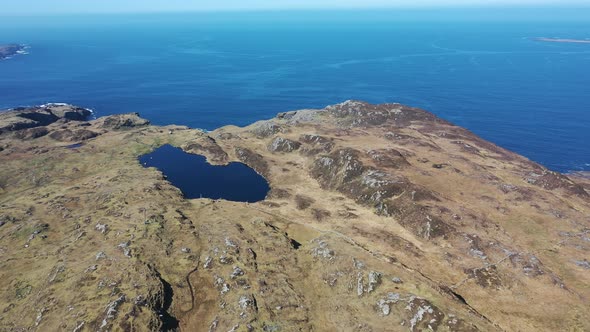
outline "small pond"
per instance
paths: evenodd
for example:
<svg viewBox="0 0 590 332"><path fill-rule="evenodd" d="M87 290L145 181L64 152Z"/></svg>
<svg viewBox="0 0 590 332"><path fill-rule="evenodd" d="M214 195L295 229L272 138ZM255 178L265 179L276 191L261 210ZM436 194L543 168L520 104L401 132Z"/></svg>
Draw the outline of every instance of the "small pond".
<svg viewBox="0 0 590 332"><path fill-rule="evenodd" d="M74 144L73 144L65 146L65 148L72 149L77 149L83 146L83 144L81 143L76 143Z"/></svg>
<svg viewBox="0 0 590 332"><path fill-rule="evenodd" d="M158 169L166 176L168 181L181 190L185 198L191 199L198 198L223 199L230 201L249 202L255 202L263 200L266 196L270 188L265 178L258 174L253 169L242 163L233 162L223 166L210 165L204 156L186 153L182 149L168 145L164 145L152 152L139 157L140 163L145 167L154 167Z"/></svg>

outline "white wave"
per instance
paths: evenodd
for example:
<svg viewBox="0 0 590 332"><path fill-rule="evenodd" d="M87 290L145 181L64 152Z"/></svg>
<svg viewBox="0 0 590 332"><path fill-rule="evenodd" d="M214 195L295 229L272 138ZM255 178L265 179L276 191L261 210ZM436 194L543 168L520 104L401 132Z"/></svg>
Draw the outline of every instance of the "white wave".
<svg viewBox="0 0 590 332"><path fill-rule="evenodd" d="M97 118L96 114L94 110L90 108L84 108L91 113L90 119L91 118L92 120L96 120Z"/></svg>
<svg viewBox="0 0 590 332"><path fill-rule="evenodd" d="M53 107L66 106L70 106L70 104L66 103L45 103L47 104L43 104L38 107Z"/></svg>

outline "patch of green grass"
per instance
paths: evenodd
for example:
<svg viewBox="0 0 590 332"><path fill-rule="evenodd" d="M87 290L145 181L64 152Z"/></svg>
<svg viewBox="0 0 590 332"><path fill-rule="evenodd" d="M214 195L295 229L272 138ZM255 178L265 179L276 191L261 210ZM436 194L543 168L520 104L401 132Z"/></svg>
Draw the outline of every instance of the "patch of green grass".
<svg viewBox="0 0 590 332"><path fill-rule="evenodd" d="M27 283L24 281L19 281L15 286L15 297L20 300L25 298L30 294L32 290L32 286Z"/></svg>
<svg viewBox="0 0 590 332"><path fill-rule="evenodd" d="M34 228L30 226L24 226L15 231L12 235L17 239L22 240L29 237L33 232L34 230Z"/></svg>

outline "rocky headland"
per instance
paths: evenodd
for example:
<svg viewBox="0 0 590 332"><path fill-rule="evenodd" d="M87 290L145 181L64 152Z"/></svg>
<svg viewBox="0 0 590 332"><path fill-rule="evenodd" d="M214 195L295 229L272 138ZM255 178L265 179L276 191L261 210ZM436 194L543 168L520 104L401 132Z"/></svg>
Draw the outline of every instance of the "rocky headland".
<svg viewBox="0 0 590 332"><path fill-rule="evenodd" d="M25 51L25 47L24 45L16 44L6 44L4 45L0 44L0 60L2 60L10 58Z"/></svg>
<svg viewBox="0 0 590 332"><path fill-rule="evenodd" d="M555 173L521 156L497 146L426 111L398 104L373 105L356 100L323 108L280 113L275 118L243 127L227 126L208 133L181 126L154 126L136 114L115 115L88 121L89 111L75 106L56 104L0 112L0 276L4 285L0 291L0 330L77 331L428 331L590 331L587 315L590 310L590 189L586 178ZM242 161L267 179L272 189L264 201L249 204L221 200L199 199L188 200L156 169L142 167L136 158L166 143L205 156L214 165Z"/></svg>

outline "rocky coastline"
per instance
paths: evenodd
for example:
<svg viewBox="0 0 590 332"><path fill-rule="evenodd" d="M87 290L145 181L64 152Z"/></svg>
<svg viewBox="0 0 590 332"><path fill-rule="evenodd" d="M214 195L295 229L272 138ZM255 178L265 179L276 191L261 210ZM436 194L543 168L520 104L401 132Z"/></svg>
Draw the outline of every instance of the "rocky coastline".
<svg viewBox="0 0 590 332"><path fill-rule="evenodd" d="M93 331L128 330L171 331L300 331L327 330L352 331L537 331L590 330L585 314L590 308L590 244L590 187L586 178L557 173L487 141L424 110L399 104L375 105L360 101L348 101L324 108L284 112L245 127L227 126L208 132L180 126L155 126L135 112L92 119L90 110L62 103L0 111L0 276L5 286L0 292L0 330ZM244 163L265 177L272 188L265 200L253 204L205 199L186 199L156 168L143 168L137 158L167 143L187 152L204 155L211 164Z"/></svg>
<svg viewBox="0 0 590 332"><path fill-rule="evenodd" d="M25 53L26 47L25 45L15 44L6 44L4 45L0 44L0 61L8 59L13 57L16 55Z"/></svg>

